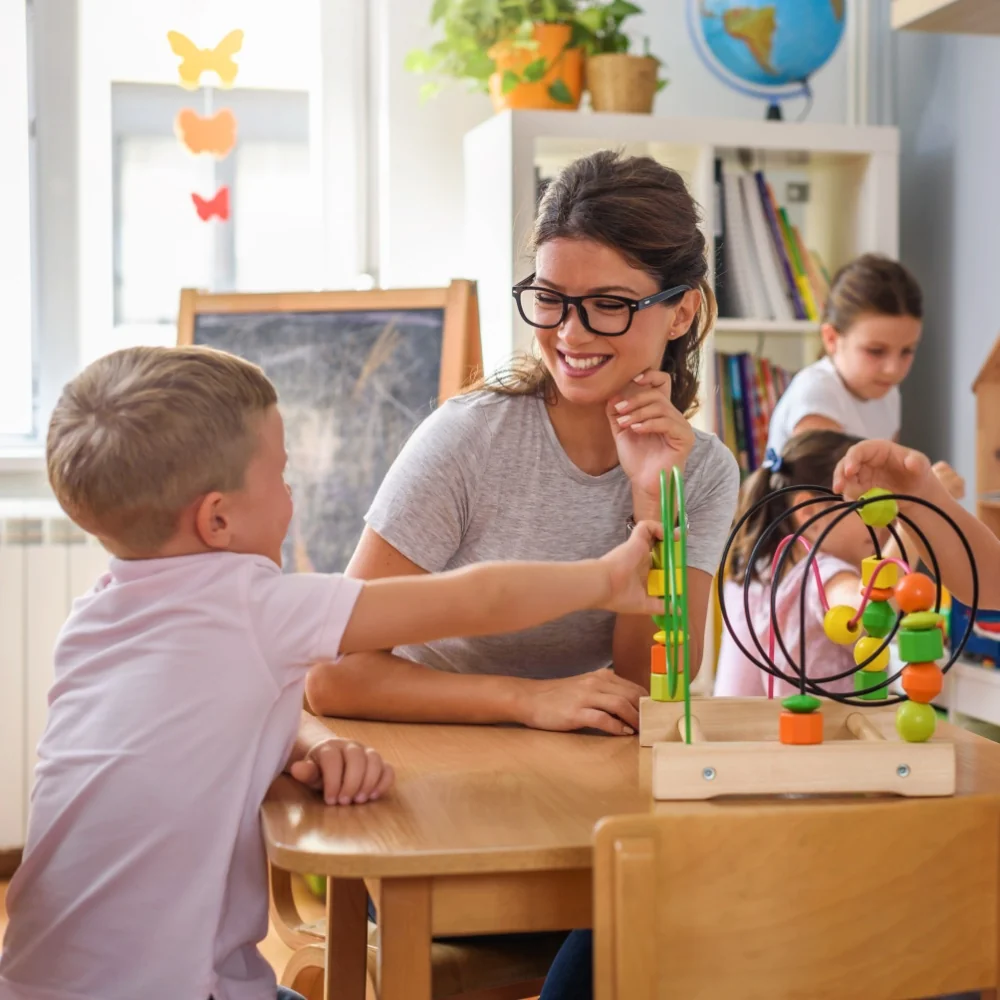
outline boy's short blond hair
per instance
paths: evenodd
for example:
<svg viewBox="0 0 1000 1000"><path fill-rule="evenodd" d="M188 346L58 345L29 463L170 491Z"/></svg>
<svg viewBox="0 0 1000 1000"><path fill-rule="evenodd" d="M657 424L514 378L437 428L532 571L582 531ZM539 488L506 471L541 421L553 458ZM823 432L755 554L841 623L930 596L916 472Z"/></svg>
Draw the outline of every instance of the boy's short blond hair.
<svg viewBox="0 0 1000 1000"><path fill-rule="evenodd" d="M207 348L193 347L135 347L114 352L92 363L65 387L53 413L47 435L47 464L50 483L63 509L80 527L137 555L153 553L174 535L182 510L211 491L233 491L243 487L246 469L257 447L259 421L267 409L277 403L277 391L260 368L231 354Z"/></svg>

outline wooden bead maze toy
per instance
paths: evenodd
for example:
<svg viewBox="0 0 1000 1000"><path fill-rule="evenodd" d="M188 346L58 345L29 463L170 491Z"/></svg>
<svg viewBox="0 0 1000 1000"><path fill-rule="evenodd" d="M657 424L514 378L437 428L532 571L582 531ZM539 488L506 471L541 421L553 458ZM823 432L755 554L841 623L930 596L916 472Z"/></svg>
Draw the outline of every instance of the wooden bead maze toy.
<svg viewBox="0 0 1000 1000"><path fill-rule="evenodd" d="M938 796L955 794L955 756L952 742L933 738L937 718L931 702L941 692L944 676L961 654L972 625L956 640L943 667L945 623L938 560L921 529L899 509L899 502L921 505L945 520L964 549L971 570L973 615L978 603L978 577L973 553L960 529L948 515L924 499L874 488L853 503L822 487L788 487L771 494L744 514L727 540L719 573L722 579L732 546L742 526L777 495L810 493L810 498L796 504L765 528L750 555L743 583L744 612L750 621L751 572L765 543L796 513L818 505L797 530L780 539L769 579L779 581L796 545L807 551L798 596L800 622L804 622L813 579L824 611L824 631L831 642L853 646L853 667L822 678L808 673L805 629L800 629L797 658L790 652L777 619L777 586L771 586L767 649L753 630L749 630L755 651L746 648L731 624L721 586L719 596L723 622L737 646L768 678L767 698L691 698L687 642L686 543L682 476L674 469L670 485L661 473L661 508L666 542L655 550L649 593L664 596L665 609L652 653L651 695L640 704L640 743L653 748L652 787L654 799L700 799L734 795L892 793L907 796ZM860 516L870 533L875 555L863 561L860 607L828 606L816 559L830 531L849 516ZM927 553L934 577L912 570L895 524L902 523ZM883 558L876 528L887 528L897 544L902 558ZM784 680L798 690L779 702L774 697L774 679ZM853 695L830 690L829 685L853 676ZM902 668L890 673L890 645L895 639ZM805 536L822 518L827 520L812 547ZM775 661L775 646L781 650L787 670ZM893 693L897 680L905 693Z"/></svg>

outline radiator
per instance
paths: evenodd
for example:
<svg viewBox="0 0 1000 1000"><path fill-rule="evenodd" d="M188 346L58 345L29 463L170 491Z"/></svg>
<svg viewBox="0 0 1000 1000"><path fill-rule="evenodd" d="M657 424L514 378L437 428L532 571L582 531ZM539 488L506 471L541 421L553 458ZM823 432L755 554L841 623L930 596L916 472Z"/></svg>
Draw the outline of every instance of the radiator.
<svg viewBox="0 0 1000 1000"><path fill-rule="evenodd" d="M4 501L0 506L0 850L23 846L29 797L36 759L36 748L45 725L48 691L52 682L52 655L54 642L75 597L89 589L107 567L109 556L96 540L68 521L53 501Z"/></svg>

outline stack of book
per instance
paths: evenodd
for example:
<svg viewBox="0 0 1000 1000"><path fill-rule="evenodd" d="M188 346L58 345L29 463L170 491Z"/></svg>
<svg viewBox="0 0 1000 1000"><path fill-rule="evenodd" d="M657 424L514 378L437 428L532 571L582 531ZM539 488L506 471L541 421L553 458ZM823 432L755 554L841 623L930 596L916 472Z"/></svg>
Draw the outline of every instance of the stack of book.
<svg viewBox="0 0 1000 1000"><path fill-rule="evenodd" d="M721 317L786 322L800 320L816 322L820 320L829 289L829 275L817 254L806 247L798 227L793 224L786 209L778 203L773 188L762 171L749 172L715 159L716 205L715 245L716 253L716 292Z"/></svg>
<svg viewBox="0 0 1000 1000"><path fill-rule="evenodd" d="M778 400L789 384L793 374L763 358L758 358L748 353L730 354L715 352L716 398L716 433L737 457L742 477L754 471L764 462L770 419Z"/></svg>

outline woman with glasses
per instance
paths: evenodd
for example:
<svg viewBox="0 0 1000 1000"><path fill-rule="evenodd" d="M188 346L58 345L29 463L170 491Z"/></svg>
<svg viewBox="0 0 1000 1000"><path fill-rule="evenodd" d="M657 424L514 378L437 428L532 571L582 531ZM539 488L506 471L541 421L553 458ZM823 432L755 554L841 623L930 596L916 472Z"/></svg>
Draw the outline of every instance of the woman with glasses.
<svg viewBox="0 0 1000 1000"><path fill-rule="evenodd" d="M367 525L346 573L365 579L446 569L493 558L597 558L620 540L636 519L659 518L659 471L678 466L684 471L688 530L689 641L693 670L699 665L712 581L736 508L739 480L737 462L717 437L693 429L686 418L696 401L701 341L714 315L714 298L707 281L706 247L695 204L678 174L651 159L602 151L571 163L545 190L533 231L534 272L512 288L519 312L536 330L537 353L441 405L415 432L392 466L367 515ZM638 728L638 700L648 689L654 626L651 618L588 611L521 633L448 640L376 653L356 654L313 668L306 687L310 704L320 714L418 722L511 723L552 730L594 729L629 736ZM563 947L543 992L544 1000L590 996L590 932L573 932Z"/></svg>
<svg viewBox="0 0 1000 1000"><path fill-rule="evenodd" d="M700 343L715 311L698 211L679 174L650 159L602 151L576 161L551 182L541 203L533 234L534 272L512 290L522 317L535 328L538 356L524 359L439 407L414 433L391 468L367 515L367 525L346 573L364 579L445 569L493 558L586 558L599 556L619 542L634 520L659 517L659 470L682 467L686 485L691 664L699 664L712 580L737 503L738 471L734 457L716 437L693 429L686 418L697 398ZM516 723L549 730L596 729L627 736L638 727L638 699L647 691L654 626L650 618L589 611L522 633L449 640L377 653L351 655L313 669L306 689L311 704L320 714L393 720L466 723Z"/></svg>

